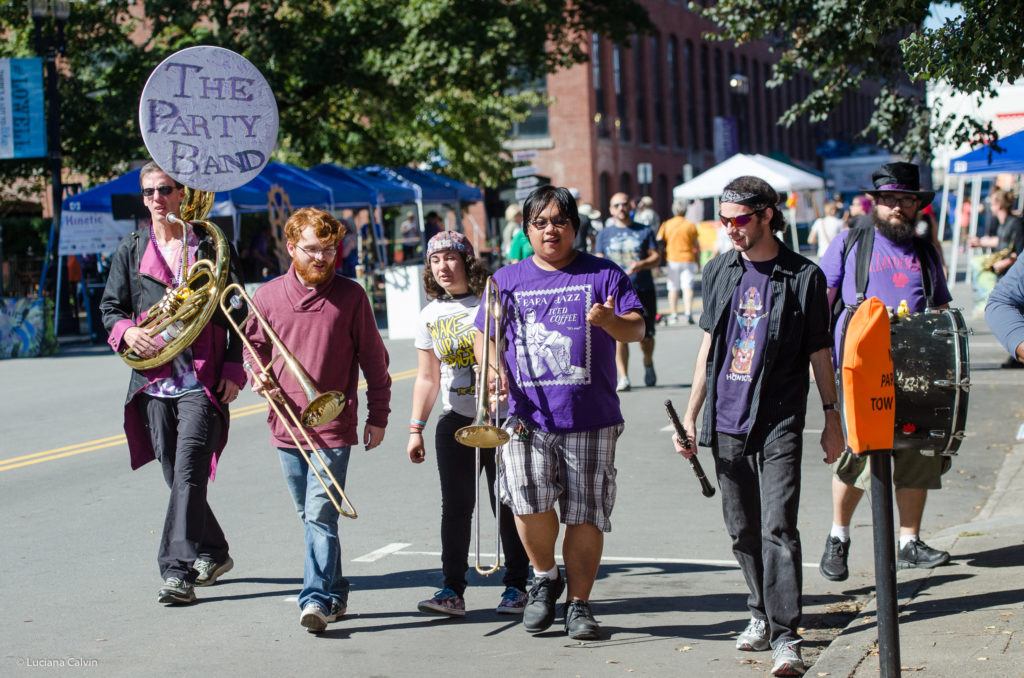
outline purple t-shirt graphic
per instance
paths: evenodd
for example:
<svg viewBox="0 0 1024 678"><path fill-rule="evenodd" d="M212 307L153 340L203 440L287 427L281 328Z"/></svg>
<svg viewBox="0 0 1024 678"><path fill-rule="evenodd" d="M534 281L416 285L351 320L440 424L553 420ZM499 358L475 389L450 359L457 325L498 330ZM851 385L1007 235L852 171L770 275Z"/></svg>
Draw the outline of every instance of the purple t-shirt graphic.
<svg viewBox="0 0 1024 678"><path fill-rule="evenodd" d="M716 431L734 434L747 434L750 424L749 418L752 390L761 367L771 303L769 284L770 276L774 266L774 260L763 262L751 262L741 258L745 271L733 294L731 314L726 329L726 343L728 355L717 377L716 394Z"/></svg>
<svg viewBox="0 0 1024 678"><path fill-rule="evenodd" d="M876 230L865 297L877 297L887 306L897 309L901 301L906 300L911 313L925 310L926 301L920 263L916 256L913 242L897 243L890 240ZM828 288L836 288L842 283L841 291L844 304L851 305L856 303L856 253L859 245L854 244L847 255L845 262L841 261L842 253L851 231L847 230L840 233L832 242L819 264L826 277ZM936 306L947 304L952 299L937 257L931 258L930 276L933 283L933 301ZM835 338L835 346L840 346L845 314L845 309L837 324ZM839 352L834 351L834 357L837 361Z"/></svg>
<svg viewBox="0 0 1024 678"><path fill-rule="evenodd" d="M591 430L623 423L616 392L615 341L606 331L587 322L587 314L594 303L603 303L610 295L615 301L615 313L620 315L643 308L627 277L616 264L580 252L569 265L556 272L539 268L531 257L500 270L493 276L500 291L504 318L505 364L509 377L509 412L545 431L558 433ZM482 305L474 322L478 330L484 327L484 309Z"/></svg>

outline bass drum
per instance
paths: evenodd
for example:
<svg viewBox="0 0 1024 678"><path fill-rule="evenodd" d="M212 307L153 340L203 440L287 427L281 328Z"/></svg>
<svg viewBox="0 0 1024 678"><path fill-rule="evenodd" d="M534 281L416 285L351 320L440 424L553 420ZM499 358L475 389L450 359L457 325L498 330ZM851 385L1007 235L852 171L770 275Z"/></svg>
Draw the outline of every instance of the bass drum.
<svg viewBox="0 0 1024 678"><path fill-rule="evenodd" d="M927 455L956 455L964 437L970 384L968 338L971 333L959 309L942 309L891 319L892 346L895 382L895 418L894 449L917 449Z"/></svg>

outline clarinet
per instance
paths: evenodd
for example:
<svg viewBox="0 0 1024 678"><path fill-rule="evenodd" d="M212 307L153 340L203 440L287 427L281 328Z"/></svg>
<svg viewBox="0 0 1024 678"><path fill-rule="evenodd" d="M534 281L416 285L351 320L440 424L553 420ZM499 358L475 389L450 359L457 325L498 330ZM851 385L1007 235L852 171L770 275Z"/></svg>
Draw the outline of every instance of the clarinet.
<svg viewBox="0 0 1024 678"><path fill-rule="evenodd" d="M712 497L715 493L715 489L708 480L700 463L696 456L688 458L691 467L701 486L702 494L706 497ZM666 399L665 404L668 415L684 447L690 447L690 442L688 436L681 423L671 401Z"/></svg>

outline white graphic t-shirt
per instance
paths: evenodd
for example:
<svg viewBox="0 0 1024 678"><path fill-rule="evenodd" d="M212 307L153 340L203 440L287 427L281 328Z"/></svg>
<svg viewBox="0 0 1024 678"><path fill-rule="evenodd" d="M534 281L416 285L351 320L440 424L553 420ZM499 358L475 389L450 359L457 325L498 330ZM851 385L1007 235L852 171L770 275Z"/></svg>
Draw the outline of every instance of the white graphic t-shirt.
<svg viewBox="0 0 1024 678"><path fill-rule="evenodd" d="M474 322L480 302L479 297L469 295L458 299L436 299L421 310L415 338L415 345L418 349L432 350L441 363L441 378L440 391L444 412L454 411L465 416L474 416L476 409L475 373L472 368L475 363L473 346L476 333Z"/></svg>

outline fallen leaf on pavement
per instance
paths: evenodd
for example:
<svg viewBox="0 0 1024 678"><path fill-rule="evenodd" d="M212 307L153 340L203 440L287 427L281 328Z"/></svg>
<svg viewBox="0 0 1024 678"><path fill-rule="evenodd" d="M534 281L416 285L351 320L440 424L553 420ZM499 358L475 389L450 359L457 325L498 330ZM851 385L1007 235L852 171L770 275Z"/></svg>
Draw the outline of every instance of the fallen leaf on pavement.
<svg viewBox="0 0 1024 678"><path fill-rule="evenodd" d="M978 657L977 660L980 661L988 661L988 657Z"/></svg>
<svg viewBox="0 0 1024 678"><path fill-rule="evenodd" d="M691 651L692 647L688 646L684 646L682 647L676 648L676 651L683 652Z"/></svg>

